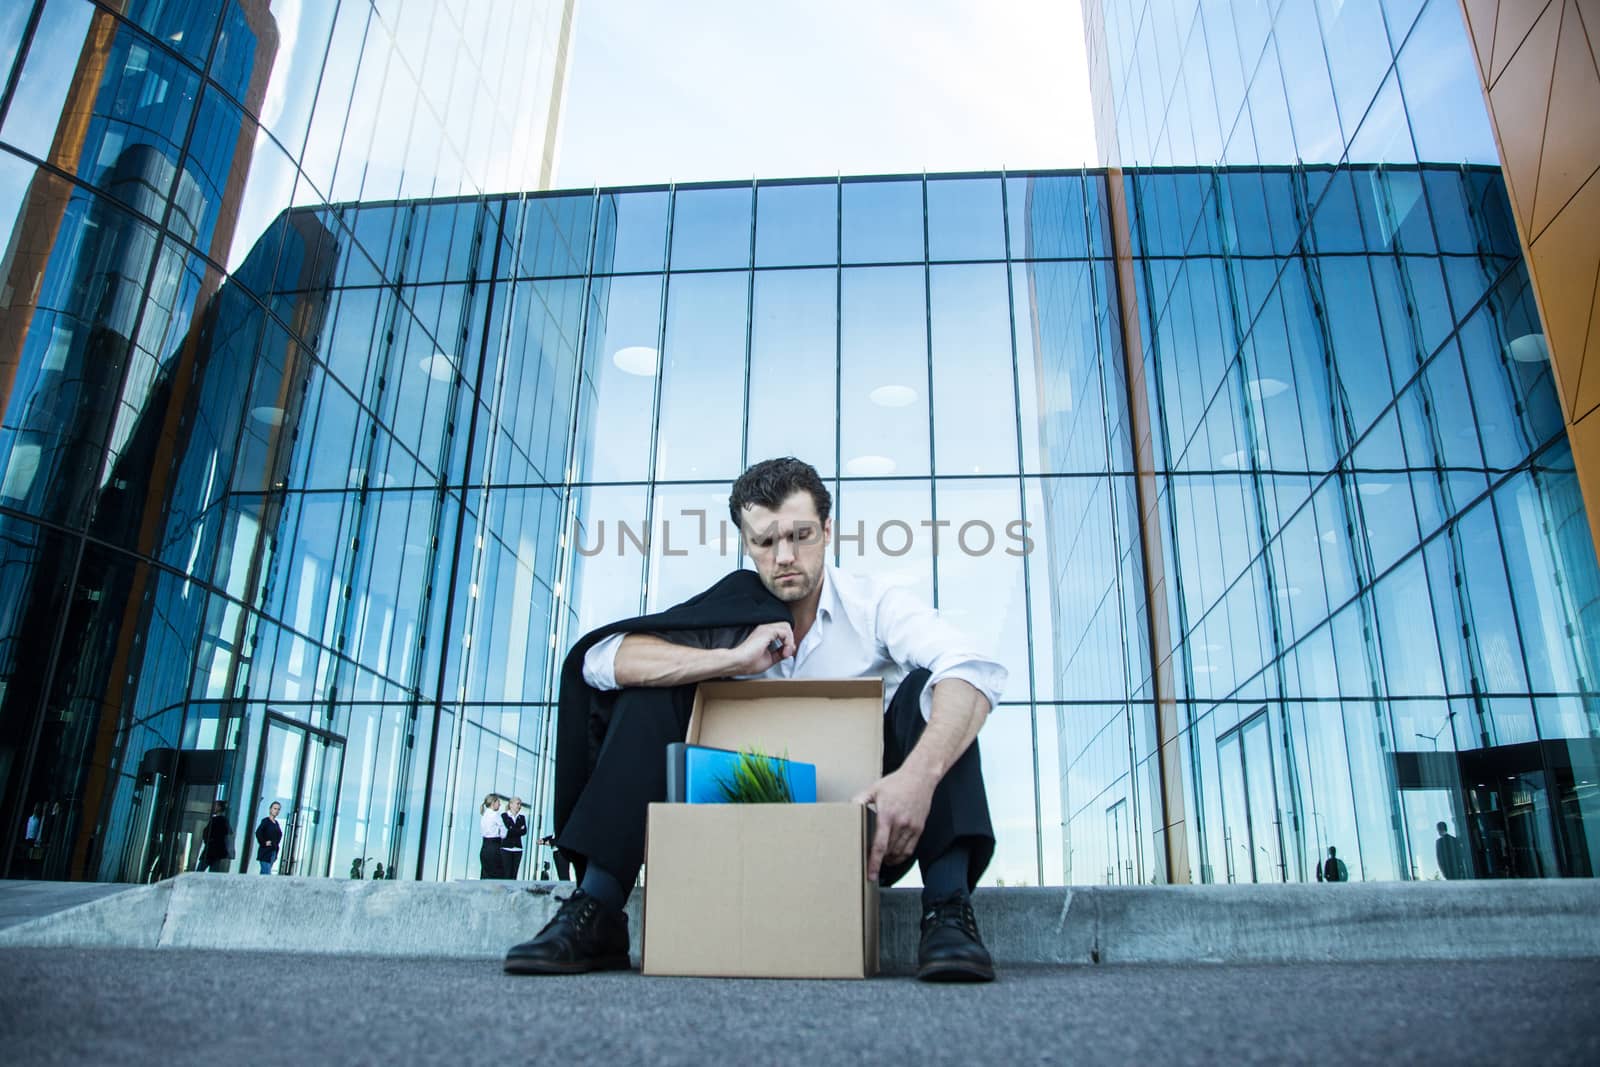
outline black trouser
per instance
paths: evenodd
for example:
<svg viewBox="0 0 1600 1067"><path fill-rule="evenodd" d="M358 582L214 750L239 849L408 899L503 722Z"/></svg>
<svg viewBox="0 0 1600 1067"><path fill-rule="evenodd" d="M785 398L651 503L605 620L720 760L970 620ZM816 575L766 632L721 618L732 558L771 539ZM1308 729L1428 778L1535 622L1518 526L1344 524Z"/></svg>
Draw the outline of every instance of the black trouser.
<svg viewBox="0 0 1600 1067"><path fill-rule="evenodd" d="M501 877L501 857L500 838L481 838L480 857L480 878L484 880L497 879Z"/></svg>
<svg viewBox="0 0 1600 1067"><path fill-rule="evenodd" d="M575 859L580 880L586 862L594 862L625 886L632 886L643 863L648 803L666 798L665 747L684 739L692 709L692 686L673 689L630 688L619 691L597 763L556 844ZM978 745L975 741L947 772L935 790L924 830L912 858L880 872L880 885L892 885L917 861L931 862L959 842L970 849L969 884L974 886L992 857L995 842L982 775ZM918 700L930 672L919 668L900 684L884 717L884 774L899 768L925 729Z"/></svg>
<svg viewBox="0 0 1600 1067"><path fill-rule="evenodd" d="M524 851L520 848L514 849L508 849L501 847L500 852L500 879L513 880L517 878L520 872L520 868Z"/></svg>

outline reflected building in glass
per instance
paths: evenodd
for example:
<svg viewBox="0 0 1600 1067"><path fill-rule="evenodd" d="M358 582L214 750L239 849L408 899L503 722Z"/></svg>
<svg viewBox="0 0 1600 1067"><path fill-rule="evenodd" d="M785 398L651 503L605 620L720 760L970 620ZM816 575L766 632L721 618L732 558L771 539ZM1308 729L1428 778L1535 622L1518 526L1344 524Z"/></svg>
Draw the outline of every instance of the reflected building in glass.
<svg viewBox="0 0 1600 1067"><path fill-rule="evenodd" d="M511 4L285 3L263 0L98 5L82 0L37 0L0 9L0 216L6 220L0 275L0 805L5 868L11 875L144 881L196 866L199 832L215 799L229 802L241 869L263 795L282 801L290 834L278 870L321 873L417 861L427 783L406 758L418 732L417 678L438 668L444 641L424 634L431 604L448 602L421 574L454 566L454 533L442 549L432 534L471 507L460 484L438 488L459 440L440 413L475 388L448 369L471 341L446 317L490 295L473 282L498 248L499 201L456 234L454 209L361 213L343 205L432 196L484 204L485 191L549 185L574 4L557 0ZM512 731L507 749L531 767L530 734ZM398 485L432 489L381 496L380 468ZM451 272L453 289L416 289Z"/></svg>
<svg viewBox="0 0 1600 1067"><path fill-rule="evenodd" d="M288 832L278 874L443 879L476 874L478 802L491 790L528 798L534 838L548 831L550 743L560 658L588 628L678 602L743 562L725 504L732 479L754 460L790 453L815 464L835 495L834 562L902 583L994 649L1011 678L981 740L999 845L988 883L1313 881L1331 845L1356 879L1593 874L1597 561L1503 183L1494 158L1360 156L1342 131L1336 158L1151 157L1161 166L504 193L506 177L548 176L571 5L514 5L545 58L509 63L470 6L344 3L280 27L272 4L218 3L186 21L52 0L0 17L0 42L18 41L0 123L0 203L17 205L3 269L0 458L0 827L9 874L144 882L194 868L211 802L228 801L240 871L255 870L247 834L274 800ZM544 876L548 852L530 849L522 877Z"/></svg>
<svg viewBox="0 0 1600 1067"><path fill-rule="evenodd" d="M1148 717L1105 742L1085 736L1063 748L1069 848L1086 848L1108 881L1308 881L1333 847L1355 879L1594 875L1597 807L1593 548L1556 380L1486 113L1473 44L1458 0L1349 0L1337 3L1088 0L1084 20L1097 138L1108 172L1108 208L1130 402L1135 503L1148 598ZM1132 839L1122 805L1132 798Z"/></svg>

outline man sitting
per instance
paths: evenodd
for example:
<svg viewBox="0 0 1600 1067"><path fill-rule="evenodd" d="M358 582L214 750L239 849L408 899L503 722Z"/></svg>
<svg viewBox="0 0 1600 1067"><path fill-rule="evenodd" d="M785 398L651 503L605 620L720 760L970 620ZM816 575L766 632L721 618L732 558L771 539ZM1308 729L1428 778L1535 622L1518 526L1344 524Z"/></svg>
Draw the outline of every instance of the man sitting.
<svg viewBox="0 0 1600 1067"><path fill-rule="evenodd" d="M876 832L868 859L868 876L889 886L918 862L924 886L918 978L937 981L988 981L993 965L977 931L969 895L993 855L995 844L975 737L1005 685L1006 671L907 591L826 566L831 535L831 497L812 466L790 457L756 463L734 483L729 506L757 572L736 571L705 592L666 612L605 627L577 642L563 671L557 757L556 840L579 869L580 886L538 936L509 950L504 967L510 973L563 974L629 967L625 903L642 865L647 805L665 798L665 746L685 737L696 682L724 678L882 677L885 683L884 776L854 799L877 808Z"/></svg>

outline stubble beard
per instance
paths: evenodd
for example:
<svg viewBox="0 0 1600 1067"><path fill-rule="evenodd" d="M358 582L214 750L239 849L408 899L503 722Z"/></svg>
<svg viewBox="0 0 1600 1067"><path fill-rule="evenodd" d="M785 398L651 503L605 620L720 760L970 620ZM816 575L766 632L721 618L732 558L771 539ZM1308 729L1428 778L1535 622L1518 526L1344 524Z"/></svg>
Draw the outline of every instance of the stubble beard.
<svg viewBox="0 0 1600 1067"><path fill-rule="evenodd" d="M764 582L771 593L779 600L786 603L796 603L811 595L820 583L820 568L815 575L804 568L796 567L794 571L802 577L800 582L786 585L780 584L775 577Z"/></svg>

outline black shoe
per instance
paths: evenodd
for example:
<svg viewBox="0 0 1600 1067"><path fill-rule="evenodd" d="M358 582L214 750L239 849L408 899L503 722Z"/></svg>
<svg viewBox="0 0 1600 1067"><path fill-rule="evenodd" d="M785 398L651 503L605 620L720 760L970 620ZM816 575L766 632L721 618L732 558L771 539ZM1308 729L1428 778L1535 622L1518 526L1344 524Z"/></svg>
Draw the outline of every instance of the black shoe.
<svg viewBox="0 0 1600 1067"><path fill-rule="evenodd" d="M510 948L504 962L504 972L516 974L574 974L608 970L624 970L630 968L628 923L625 912L611 908L579 889L562 903L556 914L534 939Z"/></svg>
<svg viewBox="0 0 1600 1067"><path fill-rule="evenodd" d="M948 982L986 982L995 979L992 960L980 937L970 899L966 893L956 893L951 896L924 904L919 945L917 979L925 981Z"/></svg>

